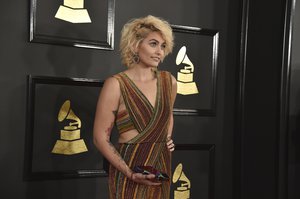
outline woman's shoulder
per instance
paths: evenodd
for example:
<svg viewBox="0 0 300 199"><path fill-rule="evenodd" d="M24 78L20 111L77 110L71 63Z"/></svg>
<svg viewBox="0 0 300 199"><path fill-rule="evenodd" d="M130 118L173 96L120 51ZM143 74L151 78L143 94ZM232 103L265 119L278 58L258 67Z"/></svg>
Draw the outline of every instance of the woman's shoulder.
<svg viewBox="0 0 300 199"><path fill-rule="evenodd" d="M168 71L162 70L159 70L158 73L162 76L169 76L172 74Z"/></svg>
<svg viewBox="0 0 300 199"><path fill-rule="evenodd" d="M173 79L171 80L174 81L175 80L176 81L175 77L173 76L171 72L163 70L161 71L159 71L161 75L166 76L169 78Z"/></svg>
<svg viewBox="0 0 300 199"><path fill-rule="evenodd" d="M105 87L109 87L111 89L116 90L114 89L119 89L119 83L118 79L119 77L119 73L117 74L113 74L115 75L109 76L109 77L105 79L104 84Z"/></svg>
<svg viewBox="0 0 300 199"><path fill-rule="evenodd" d="M177 81L175 77L173 76L171 72L167 71L160 71L160 72L164 77L167 81L168 83L169 81L169 85L174 89L172 90L177 90Z"/></svg>
<svg viewBox="0 0 300 199"><path fill-rule="evenodd" d="M125 71L121 71L121 72L116 73L108 77L105 81L109 82L113 82L117 83L118 82L118 78L119 80L122 76L124 72Z"/></svg>

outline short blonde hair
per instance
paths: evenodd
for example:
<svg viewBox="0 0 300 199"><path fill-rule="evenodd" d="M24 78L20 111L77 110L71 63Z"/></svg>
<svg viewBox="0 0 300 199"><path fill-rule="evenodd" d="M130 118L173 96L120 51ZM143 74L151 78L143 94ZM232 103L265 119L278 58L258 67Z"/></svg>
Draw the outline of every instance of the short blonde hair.
<svg viewBox="0 0 300 199"><path fill-rule="evenodd" d="M164 57L171 53L174 45L174 38L173 34L172 29L169 23L163 19L150 15L145 17L132 19L125 24L121 32L120 47L122 63L129 68L134 62L134 56L135 52L133 52L134 47L137 47L143 39L147 37L149 33L157 31L161 33L162 37L166 41L166 46L164 50Z"/></svg>

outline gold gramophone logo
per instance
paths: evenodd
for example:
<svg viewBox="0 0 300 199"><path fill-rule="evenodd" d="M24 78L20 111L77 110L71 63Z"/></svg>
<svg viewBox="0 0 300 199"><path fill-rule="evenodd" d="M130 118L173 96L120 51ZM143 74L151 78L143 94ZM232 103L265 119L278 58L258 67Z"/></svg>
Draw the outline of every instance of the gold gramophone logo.
<svg viewBox="0 0 300 199"><path fill-rule="evenodd" d="M183 166L180 162L180 164L178 164L174 172L173 177L172 179L173 183L179 182L181 183L179 187L176 188L176 190L174 190L174 199L189 199L190 197L190 191L191 185L190 181L186 176L183 171Z"/></svg>
<svg viewBox="0 0 300 199"><path fill-rule="evenodd" d="M62 6L61 4L55 16L55 18L57 18L68 22L75 23L91 23L91 20L89 15L87 9L84 9L84 0L64 0L64 2Z"/></svg>
<svg viewBox="0 0 300 199"><path fill-rule="evenodd" d="M177 74L177 93L184 95L188 95L195 94L199 93L197 87L196 83L193 80L194 70L194 66L193 64L188 57L186 53L186 46L182 46L177 55L176 59L176 63L177 65L184 64L184 68L180 70Z"/></svg>
<svg viewBox="0 0 300 199"><path fill-rule="evenodd" d="M62 130L60 130L60 139L56 141L56 143L52 151L52 153L58 154L71 155L80 153L88 151L84 141L83 139L80 139L80 135L81 121L75 114L71 108L70 106L71 106L70 100L66 100L62 106L61 107L58 116L58 120L59 122L63 122L64 120L69 121L68 125L64 126Z"/></svg>

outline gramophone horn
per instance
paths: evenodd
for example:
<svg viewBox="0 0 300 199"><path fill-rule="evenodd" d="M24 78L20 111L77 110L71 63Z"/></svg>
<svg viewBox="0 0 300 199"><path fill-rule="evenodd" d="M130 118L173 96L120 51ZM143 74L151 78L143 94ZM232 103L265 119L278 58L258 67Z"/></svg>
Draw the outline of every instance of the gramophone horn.
<svg viewBox="0 0 300 199"><path fill-rule="evenodd" d="M190 60L186 54L186 46L182 46L177 55L176 60L176 64L178 65L182 63L186 65L184 68L186 69L190 69L191 72L194 72L194 66L192 62Z"/></svg>
<svg viewBox="0 0 300 199"><path fill-rule="evenodd" d="M58 115L58 119L61 123L68 115L70 110L70 100L66 100L62 106L61 107Z"/></svg>
<svg viewBox="0 0 300 199"><path fill-rule="evenodd" d="M181 186L187 186L189 189L191 185L190 186L190 181L186 176L182 170L182 164L180 163L176 168L173 175L173 183L176 183L179 179L179 181L184 182Z"/></svg>
<svg viewBox="0 0 300 199"><path fill-rule="evenodd" d="M172 180L174 184L175 183L179 180L179 179L181 175L183 166L182 166L181 162L176 168L174 172Z"/></svg>
<svg viewBox="0 0 300 199"><path fill-rule="evenodd" d="M184 46L182 46L179 51L176 58L176 63L177 65L181 64L184 59L186 55L186 47Z"/></svg>
<svg viewBox="0 0 300 199"><path fill-rule="evenodd" d="M68 125L72 126L77 124L79 129L81 126L81 122L80 120L70 108L70 100L66 100L62 106L59 112L58 116L58 120L61 122L65 119L75 120L77 122L70 122L70 124Z"/></svg>

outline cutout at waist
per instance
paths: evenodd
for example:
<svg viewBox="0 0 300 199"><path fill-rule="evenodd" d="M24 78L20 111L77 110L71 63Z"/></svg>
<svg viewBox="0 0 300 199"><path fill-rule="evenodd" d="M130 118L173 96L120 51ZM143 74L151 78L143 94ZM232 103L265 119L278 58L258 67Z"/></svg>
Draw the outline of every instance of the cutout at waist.
<svg viewBox="0 0 300 199"><path fill-rule="evenodd" d="M122 134L131 130L134 130L135 128L133 123L127 110L126 109L119 112L118 113L116 119L116 126L119 132L119 134Z"/></svg>

